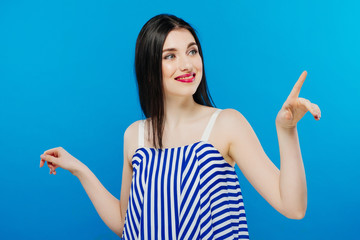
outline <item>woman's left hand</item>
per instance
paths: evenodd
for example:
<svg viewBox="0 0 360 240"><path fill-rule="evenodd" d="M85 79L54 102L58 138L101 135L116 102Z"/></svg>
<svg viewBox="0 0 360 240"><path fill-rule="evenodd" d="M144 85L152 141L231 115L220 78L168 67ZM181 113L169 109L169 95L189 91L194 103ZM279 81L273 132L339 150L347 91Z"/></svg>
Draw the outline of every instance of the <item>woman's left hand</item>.
<svg viewBox="0 0 360 240"><path fill-rule="evenodd" d="M297 122L305 115L308 110L314 116L315 120L320 120L321 116L321 112L319 107L315 104L306 99L298 97L302 86L308 73L305 70L301 75L296 83L287 99L283 105L276 118L276 125L280 127L287 128L292 128L296 127Z"/></svg>

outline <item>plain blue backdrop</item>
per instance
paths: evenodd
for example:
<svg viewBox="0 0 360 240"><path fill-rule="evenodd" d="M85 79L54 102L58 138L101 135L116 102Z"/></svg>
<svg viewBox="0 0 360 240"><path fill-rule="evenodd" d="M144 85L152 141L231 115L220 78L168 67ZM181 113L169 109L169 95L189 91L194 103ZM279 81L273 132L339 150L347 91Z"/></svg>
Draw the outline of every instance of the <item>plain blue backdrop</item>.
<svg viewBox="0 0 360 240"><path fill-rule="evenodd" d="M256 191L236 167L243 193L251 239L358 239L359 215L359 169L360 165L359 142L360 45L359 16L360 4L356 1L245 1L241 0L221 1L92 1L1 0L0 5L0 189L1 193L0 216L0 239L87 239L96 240L119 239L101 220L77 178L65 170L58 169L56 176L50 175L47 167L39 168L40 155L47 149L61 146L87 165L111 193L119 199L120 194L123 159L123 132L133 122L142 118L135 81L133 64L136 37L144 23L156 14L171 13L183 18L196 28L203 47L205 68L210 90L217 107L237 109L245 116L252 126L269 158L280 168L279 149L275 125L276 116L302 71L307 70L309 74L299 95L319 105L323 117L317 122L308 112L297 125L308 185L308 206L305 218L301 220L287 219L271 207Z"/></svg>

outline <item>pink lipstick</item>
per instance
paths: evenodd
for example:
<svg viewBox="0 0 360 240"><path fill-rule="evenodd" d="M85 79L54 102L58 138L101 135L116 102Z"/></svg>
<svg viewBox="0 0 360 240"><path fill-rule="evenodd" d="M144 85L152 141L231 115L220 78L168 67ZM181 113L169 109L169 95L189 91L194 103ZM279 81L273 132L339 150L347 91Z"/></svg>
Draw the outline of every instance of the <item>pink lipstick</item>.
<svg viewBox="0 0 360 240"><path fill-rule="evenodd" d="M189 73L187 74L181 75L177 77L175 77L175 80L186 83L190 83L194 81L195 79L195 75L197 74L193 73Z"/></svg>

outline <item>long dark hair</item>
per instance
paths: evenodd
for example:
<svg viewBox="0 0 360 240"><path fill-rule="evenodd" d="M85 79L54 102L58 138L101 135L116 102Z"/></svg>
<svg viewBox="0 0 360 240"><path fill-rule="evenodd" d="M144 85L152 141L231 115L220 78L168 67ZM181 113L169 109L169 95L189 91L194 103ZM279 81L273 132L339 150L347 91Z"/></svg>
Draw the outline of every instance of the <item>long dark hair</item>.
<svg viewBox="0 0 360 240"><path fill-rule="evenodd" d="M193 36L196 42L203 64L203 73L201 81L193 97L195 102L202 105L215 107L215 105L211 97L207 86L204 67L204 61L200 43L195 31L187 22L173 15L165 14L160 14L150 19L142 28L137 38L135 54L135 67L140 103L143 112L146 118L150 118L152 127L152 134L153 144L155 148L162 148L162 138L164 127L164 95L162 73L162 52L164 43L168 33L174 29L187 29ZM148 132L150 135L150 124L148 124Z"/></svg>

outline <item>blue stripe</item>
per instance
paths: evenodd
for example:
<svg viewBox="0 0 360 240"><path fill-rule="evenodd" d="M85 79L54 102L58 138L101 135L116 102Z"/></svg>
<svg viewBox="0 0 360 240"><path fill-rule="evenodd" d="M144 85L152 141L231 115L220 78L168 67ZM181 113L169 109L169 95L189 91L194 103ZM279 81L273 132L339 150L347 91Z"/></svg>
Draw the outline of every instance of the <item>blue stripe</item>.
<svg viewBox="0 0 360 240"><path fill-rule="evenodd" d="M243 208L245 207L241 206L237 208L226 208L220 211L215 214L212 215L213 220L214 219L223 215L226 216L227 213L232 212L240 212L238 211L245 209ZM225 205L227 204L220 205L219 203L219 205L215 205L212 209L212 211L213 211L224 206ZM228 217L229 216L222 218L222 221L225 221Z"/></svg>
<svg viewBox="0 0 360 240"><path fill-rule="evenodd" d="M196 180L195 176L194 178L191 181L191 182L188 189L187 190L184 196L184 200L181 205L180 207L182 208L186 207L184 205L187 199L191 197L191 200L190 205L191 207L191 204L195 199L197 195L196 194L198 194L198 191L195 191L195 194L192 195L194 196L190 196L191 190L192 190L192 186L193 186ZM196 177L197 175L199 171L200 170L196 169L195 175ZM189 209L191 208L189 207L187 211L191 210Z"/></svg>
<svg viewBox="0 0 360 240"><path fill-rule="evenodd" d="M197 187L196 190L191 200L187 209L184 214L181 224L181 226L185 227L185 229L190 229L191 224L192 225L195 218L197 214L197 212L195 211L191 213L190 212L191 207L195 204L198 206L194 209L198 209L199 207L199 202L195 203L195 199L197 194L199 194L198 191ZM184 223L185 218L189 215L190 213L191 215L191 217L187 223ZM193 225L196 227L194 229L195 231L198 225L198 224ZM187 199L186 197L183 199ZM191 237L190 239L192 239Z"/></svg>
<svg viewBox="0 0 360 240"><path fill-rule="evenodd" d="M222 185L225 184L230 181L227 179L218 179L212 183L203 193L205 196L210 190L214 191L211 189L217 190L221 189L225 189L230 190L228 189L235 190L239 189L239 186L226 186ZM204 187L207 184L200 184L200 188ZM207 182L211 180L211 178L210 177L207 181ZM224 184L221 184L222 183Z"/></svg>

